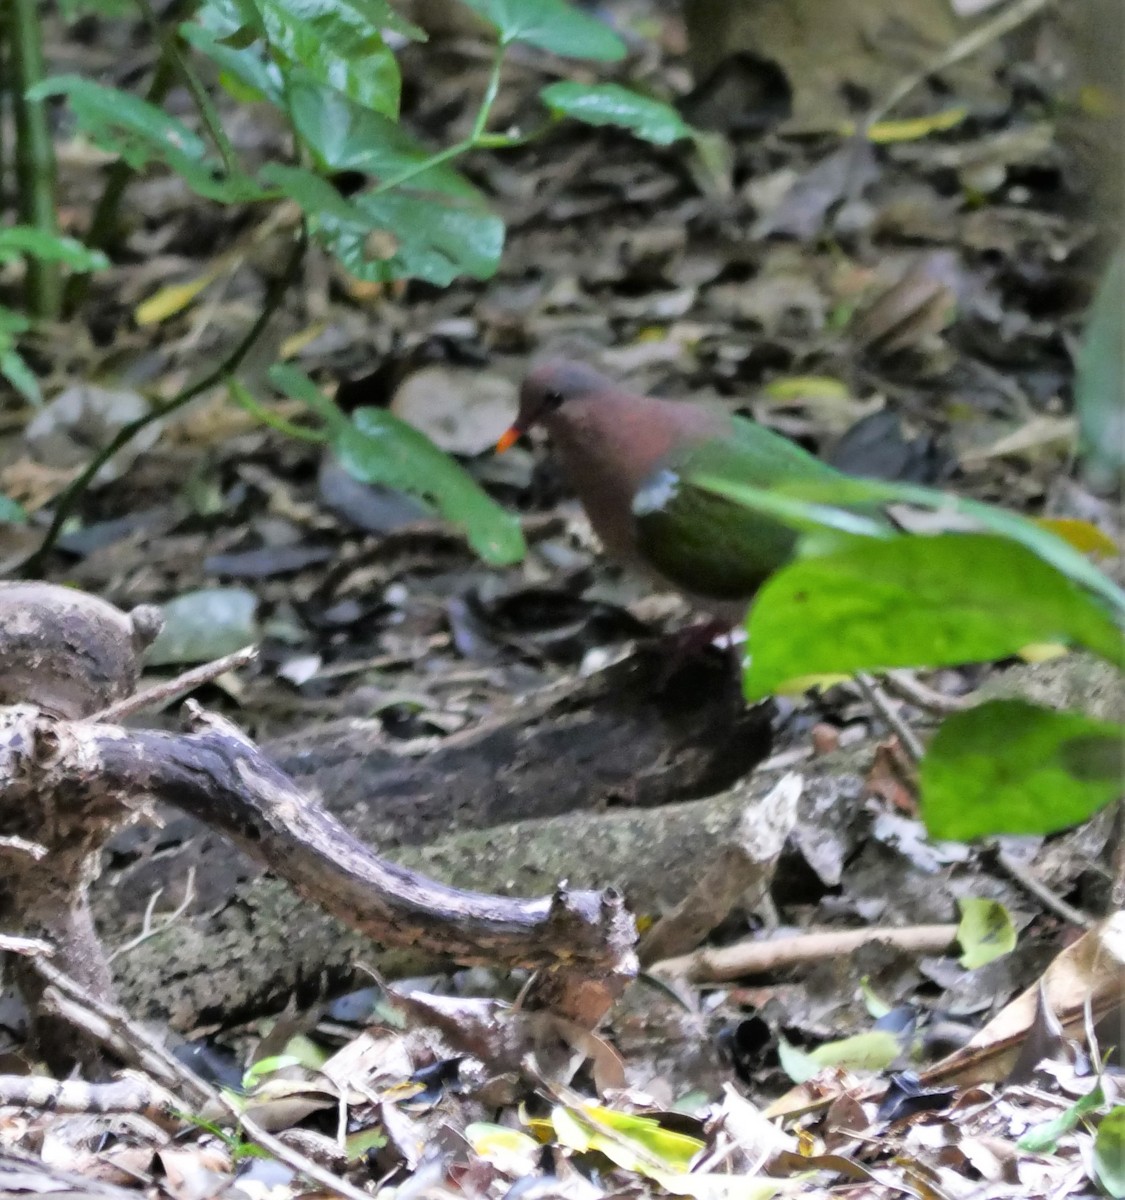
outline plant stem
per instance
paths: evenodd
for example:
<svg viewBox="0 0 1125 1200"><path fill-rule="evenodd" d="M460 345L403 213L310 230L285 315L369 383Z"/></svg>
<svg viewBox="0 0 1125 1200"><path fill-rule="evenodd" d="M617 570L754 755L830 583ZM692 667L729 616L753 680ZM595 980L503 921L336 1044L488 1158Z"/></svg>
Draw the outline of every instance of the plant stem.
<svg viewBox="0 0 1125 1200"><path fill-rule="evenodd" d="M44 66L40 26L35 0L8 0L8 21L11 87L16 127L15 161L21 221L48 235L57 235L54 150L44 100L28 100L26 92L44 76ZM56 317L61 307L61 273L59 265L28 255L26 282L26 307L30 316L49 319Z"/></svg>
<svg viewBox="0 0 1125 1200"><path fill-rule="evenodd" d="M232 378L228 382L231 398L240 406L265 425L291 438L317 444L325 444L330 440L327 433L300 426L273 412L256 400L248 390Z"/></svg>
<svg viewBox="0 0 1125 1200"><path fill-rule="evenodd" d="M261 310L251 327L225 358L215 368L168 400L155 406L146 414L123 426L109 443L96 454L83 471L59 497L53 518L41 544L18 568L19 575L39 576L46 556L56 542L65 522L91 482L107 461L149 425L170 415L235 372L262 335L297 275L308 245L308 226L303 222L282 273L271 282Z"/></svg>
<svg viewBox="0 0 1125 1200"><path fill-rule="evenodd" d="M485 129L499 90L501 72L507 47L502 43L497 46L488 82L477 113L472 131L468 137L450 146L419 163L407 168L372 188L366 195L378 195L393 190L416 176L474 149L488 141L492 146L497 145L492 139L498 135L485 135Z"/></svg>
<svg viewBox="0 0 1125 1200"><path fill-rule="evenodd" d="M472 144L476 145L484 134L491 111L499 90L502 68L507 46L502 42L497 45L487 86L469 139Z"/></svg>
<svg viewBox="0 0 1125 1200"><path fill-rule="evenodd" d="M192 68L186 56L182 53L176 31L168 29L158 16L149 0L137 0L137 4L161 47L163 55L169 58L174 68L191 94L205 126L222 159L226 173L232 176L240 173L237 156L226 134L221 121L202 82Z"/></svg>

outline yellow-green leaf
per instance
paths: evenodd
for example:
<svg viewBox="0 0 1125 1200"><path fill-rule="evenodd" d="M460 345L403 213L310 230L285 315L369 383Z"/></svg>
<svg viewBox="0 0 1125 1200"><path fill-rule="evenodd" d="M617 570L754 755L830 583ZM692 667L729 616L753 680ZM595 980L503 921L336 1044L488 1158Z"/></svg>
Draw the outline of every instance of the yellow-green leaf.
<svg viewBox="0 0 1125 1200"><path fill-rule="evenodd" d="M980 898L963 898L958 901L961 912L961 919L958 929L957 938L963 952L959 962L967 970L976 969L1012 951L1016 947L1017 936L1008 911L1000 901Z"/></svg>

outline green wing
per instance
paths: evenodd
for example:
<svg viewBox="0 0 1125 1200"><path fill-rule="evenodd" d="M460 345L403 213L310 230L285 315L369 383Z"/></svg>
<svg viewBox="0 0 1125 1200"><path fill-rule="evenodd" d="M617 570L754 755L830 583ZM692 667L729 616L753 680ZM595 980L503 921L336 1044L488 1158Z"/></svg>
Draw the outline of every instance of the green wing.
<svg viewBox="0 0 1125 1200"><path fill-rule="evenodd" d="M670 456L638 491L634 505L639 552L664 576L689 592L717 599L750 598L766 578L792 558L802 531L799 523L736 502L695 485L693 479L716 478L774 492L815 499L818 485L831 492L854 482L783 437L750 422L735 417L731 436L702 443Z"/></svg>

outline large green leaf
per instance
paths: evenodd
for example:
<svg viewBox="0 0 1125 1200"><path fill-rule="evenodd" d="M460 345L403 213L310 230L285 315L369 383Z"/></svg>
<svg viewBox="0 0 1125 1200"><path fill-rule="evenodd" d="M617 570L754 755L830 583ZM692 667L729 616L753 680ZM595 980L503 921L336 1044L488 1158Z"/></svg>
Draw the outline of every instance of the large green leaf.
<svg viewBox="0 0 1125 1200"><path fill-rule="evenodd" d="M505 230L502 220L480 205L448 196L408 194L397 190L391 193L360 195L352 204L364 217L366 224L360 228L325 213L318 223L322 239L355 277L376 282L413 277L444 287L463 274L484 280L492 276L499 265Z"/></svg>
<svg viewBox="0 0 1125 1200"><path fill-rule="evenodd" d="M1125 247L1121 247L1113 258L1091 307L1079 354L1074 388L1082 450L1088 470L1095 482L1110 486L1125 475Z"/></svg>
<svg viewBox="0 0 1125 1200"><path fill-rule="evenodd" d="M299 132L324 167L333 170L353 170L372 175L382 184L410 172L410 187L476 199L480 194L458 172L442 164L429 166L433 153L412 139L408 133L387 117L355 103L338 91L299 74L291 78L289 91L292 116Z"/></svg>
<svg viewBox="0 0 1125 1200"><path fill-rule="evenodd" d="M640 94L616 84L588 85L570 81L563 81L548 86L540 92L540 98L554 112L594 125L611 125L627 129L638 137L658 145L668 145L678 140L692 136L692 130L672 105Z"/></svg>
<svg viewBox="0 0 1125 1200"><path fill-rule="evenodd" d="M446 519L464 530L472 547L487 563L507 565L521 560L527 548L517 519L493 501L461 467L436 447L421 432L383 409L360 408L349 419L303 374L292 367L280 366L271 369L270 379L284 391L306 402L323 421L334 451L343 466L355 478L409 492L435 504Z"/></svg>
<svg viewBox="0 0 1125 1200"><path fill-rule="evenodd" d="M843 549L794 562L769 579L758 595L748 620L750 660L744 683L749 698L764 697L786 681L803 676L916 666L941 666L1002 658L1030 644L1060 642L1083 646L1121 666L1125 661L1121 632L1090 595L1025 547L995 534L900 535L886 540L856 538Z"/></svg>
<svg viewBox="0 0 1125 1200"><path fill-rule="evenodd" d="M964 840L1000 834L1047 834L1082 822L1121 794L1125 759L1125 727L1072 712L1057 712L1017 700L998 700L949 716L938 731L920 765L921 814L929 832L934 838Z"/></svg>
<svg viewBox="0 0 1125 1200"><path fill-rule="evenodd" d="M101 251L90 249L74 238L47 232L27 225L18 225L0 229L0 262L24 255L33 256L44 261L60 263L75 271L83 272L104 269L109 265L107 257Z"/></svg>
<svg viewBox="0 0 1125 1200"><path fill-rule="evenodd" d="M401 80L395 56L378 32L352 5L342 0L260 0L259 6L271 51L293 64L301 64L316 82L335 88L365 108L371 109L393 119L398 115Z"/></svg>
<svg viewBox="0 0 1125 1200"><path fill-rule="evenodd" d="M78 76L54 76L29 89L29 97L39 99L53 95L66 95L80 127L98 146L120 155L133 169L140 170L152 161L162 162L171 168L195 191L206 198L230 203L258 199L262 193L248 176L226 174L221 163L208 155L204 142L183 123L154 105L118 89L108 88Z"/></svg>
<svg viewBox="0 0 1125 1200"><path fill-rule="evenodd" d="M562 0L461 0L497 29L502 43L521 42L567 57L615 62L625 56L626 48L620 38L604 23L581 12Z"/></svg>
<svg viewBox="0 0 1125 1200"><path fill-rule="evenodd" d="M486 562L504 566L521 560L526 549L518 520L486 495L464 470L430 442L422 433L381 408L360 408L352 414L354 424L333 438L335 452L348 473L365 482L382 484L430 499L447 519L464 530L473 548Z"/></svg>

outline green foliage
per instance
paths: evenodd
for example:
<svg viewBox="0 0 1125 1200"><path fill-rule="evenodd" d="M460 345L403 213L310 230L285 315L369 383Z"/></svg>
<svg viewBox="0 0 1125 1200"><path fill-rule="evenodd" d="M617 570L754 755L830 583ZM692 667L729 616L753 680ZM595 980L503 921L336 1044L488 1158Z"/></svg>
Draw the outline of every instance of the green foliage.
<svg viewBox="0 0 1125 1200"><path fill-rule="evenodd" d="M1008 910L1000 901L981 898L964 898L959 900L961 915L957 936L962 952L959 964L967 970L976 969L1012 951L1016 947L1017 935Z"/></svg>
<svg viewBox="0 0 1125 1200"><path fill-rule="evenodd" d="M1053 1154L1061 1138L1078 1126L1084 1117L1097 1112L1105 1103L1106 1097L1100 1075L1096 1086L1066 1109L1056 1118L1033 1127L1021 1137L1017 1144L1019 1149L1033 1153Z"/></svg>
<svg viewBox="0 0 1125 1200"><path fill-rule="evenodd" d="M902 1054L902 1046L896 1034L883 1030L871 1030L864 1033L822 1044L811 1051L804 1051L781 1038L778 1045L779 1058L782 1068L794 1083L801 1084L813 1078L826 1068L832 1067L863 1071L879 1071L888 1068Z"/></svg>
<svg viewBox="0 0 1125 1200"><path fill-rule="evenodd" d="M802 541L803 553L820 552L837 544L836 533L847 532L877 536L877 515L884 511L901 520L895 510L922 509L965 527L999 534L1021 545L1102 600L1119 621L1125 620L1125 591L1060 537L1018 514L994 506L917 485L879 482L845 476L827 470L818 477L797 474L791 479L766 480L766 487L754 487L728 471L715 470L705 462L698 471L690 464L678 481L681 489L697 488L732 500L746 509L776 516L805 535Z"/></svg>
<svg viewBox="0 0 1125 1200"><path fill-rule="evenodd" d="M46 233L42 230L26 226L14 226L0 229L0 264L24 255L33 256L43 261L58 262L73 270L82 272L98 270L109 266L106 256L99 251L91 250L75 239L65 236Z"/></svg>
<svg viewBox="0 0 1125 1200"><path fill-rule="evenodd" d="M86 247L73 238L49 233L26 224L0 228L0 264L24 257L34 257L42 261L59 263L76 272L85 272L101 269L108 265L104 255ZM30 403L39 407L42 400L37 378L20 355L17 347L19 337L31 327L26 317L0 304L0 374ZM0 521L19 520L23 510L0 496Z"/></svg>
<svg viewBox="0 0 1125 1200"><path fill-rule="evenodd" d="M266 193L247 176L240 173L229 175L222 161L209 153L205 142L182 122L150 103L121 90L104 86L77 75L54 76L35 86L31 92L32 98L66 95L80 129L101 148L117 154L135 170L140 171L152 162L165 165L178 174L192 189L205 198L228 203L261 199Z"/></svg>
<svg viewBox="0 0 1125 1200"><path fill-rule="evenodd" d="M32 97L65 96L78 128L98 146L117 155L136 172L158 167L174 172L201 197L226 204L290 200L299 206L308 232L356 278L374 283L413 278L444 287L461 275L486 280L497 270L504 243L504 224L453 163L474 148L502 149L549 130L557 118L570 114L589 124L615 124L662 145L692 133L672 108L619 87L560 84L543 92L554 117L526 136L495 134L487 129L508 46L516 42L573 58L612 61L624 57L625 45L607 25L563 0L464 0L497 32L494 66L468 137L444 148L423 145L398 124L401 76L389 34L424 41L425 32L398 15L389 0L203 0L162 49L188 83L198 108L198 129L144 99L73 74L44 79L29 92ZM465 475L418 434L409 437L386 414L370 412L349 423L341 453L356 473L425 492L445 512L458 514L474 546L491 561L509 562L523 550L518 528L484 500ZM211 61L221 85L240 102L264 103L278 109L294 135L293 162L269 163L254 172L240 162L191 60L193 56ZM37 396L33 375L15 354L15 338L27 328L16 315L0 311L0 370L26 395ZM345 198L332 177L346 170L366 179L355 193ZM236 402L251 405L253 399L231 388ZM75 269L87 270L98 264L66 260ZM403 455L416 456L416 469L404 465Z"/></svg>
<svg viewBox="0 0 1125 1200"><path fill-rule="evenodd" d="M692 129L671 105L639 94L615 84L589 85L566 81L550 85L541 91L540 98L555 113L577 119L592 125L611 125L626 129L644 140L660 145L668 145L678 140L692 136Z"/></svg>
<svg viewBox="0 0 1125 1200"><path fill-rule="evenodd" d="M563 0L461 0L496 29L502 45L520 42L567 57L615 62L625 56L626 49L620 38L603 23L577 10Z"/></svg>
<svg viewBox="0 0 1125 1200"><path fill-rule="evenodd" d="M324 434L342 465L354 477L368 483L378 483L412 493L433 504L448 520L464 530L471 545L485 561L501 566L519 561L526 549L518 520L490 498L463 469L435 447L424 435L382 408L359 408L348 418L307 376L289 366L276 366L271 372L271 381L285 393L305 402L324 424Z"/></svg>
<svg viewBox="0 0 1125 1200"><path fill-rule="evenodd" d="M1115 723L1095 720L1080 713L1051 711L1019 700L997 700L949 717L938 731L919 767L923 818L933 837L966 840L998 833L1048 834L1085 820L1120 795L1125 774L1125 729Z"/></svg>
<svg viewBox="0 0 1125 1200"><path fill-rule="evenodd" d="M1116 1200L1125 1200L1125 1105L1117 1105L1102 1118L1095 1136L1093 1158L1094 1174L1107 1195Z"/></svg>
<svg viewBox="0 0 1125 1200"><path fill-rule="evenodd" d="M799 560L770 579L760 593L747 624L752 652L745 683L749 699L762 698L787 680L812 675L917 666L942 666L1004 658L1031 644L1061 642L1086 647L1120 665L1125 664L1121 636L1115 624L1086 592L1021 545L993 534L952 533L926 537L905 534L884 540L857 537L836 551ZM800 629L800 637L789 636L794 626Z"/></svg>
<svg viewBox="0 0 1125 1200"><path fill-rule="evenodd" d="M1089 649L1121 669L1125 666L1125 593L1082 555L1053 534L1015 514L914 486L805 475L764 489L709 464L694 472L690 464L643 501L654 514L673 518L697 492L731 502L743 510L742 524L725 512L718 536L728 545L740 546L767 522L781 522L793 532L796 558L773 575L758 594L748 619L749 650L744 681L749 698L760 697L795 678L906 666L939 666L1008 656L1031 644L1063 642ZM997 701L954 715L940 729L920 767L922 814L933 837L966 839L1001 833L1047 833L1084 820L1121 793L1123 728L1074 713L1057 713L1017 701ZM988 532L897 534L861 527L883 509L893 514L909 505L943 513Z"/></svg>
<svg viewBox="0 0 1125 1200"><path fill-rule="evenodd" d="M261 1084L270 1075L290 1067L301 1065L301 1060L292 1054L283 1054L264 1058L252 1064L243 1074L242 1087L244 1091L251 1092Z"/></svg>

